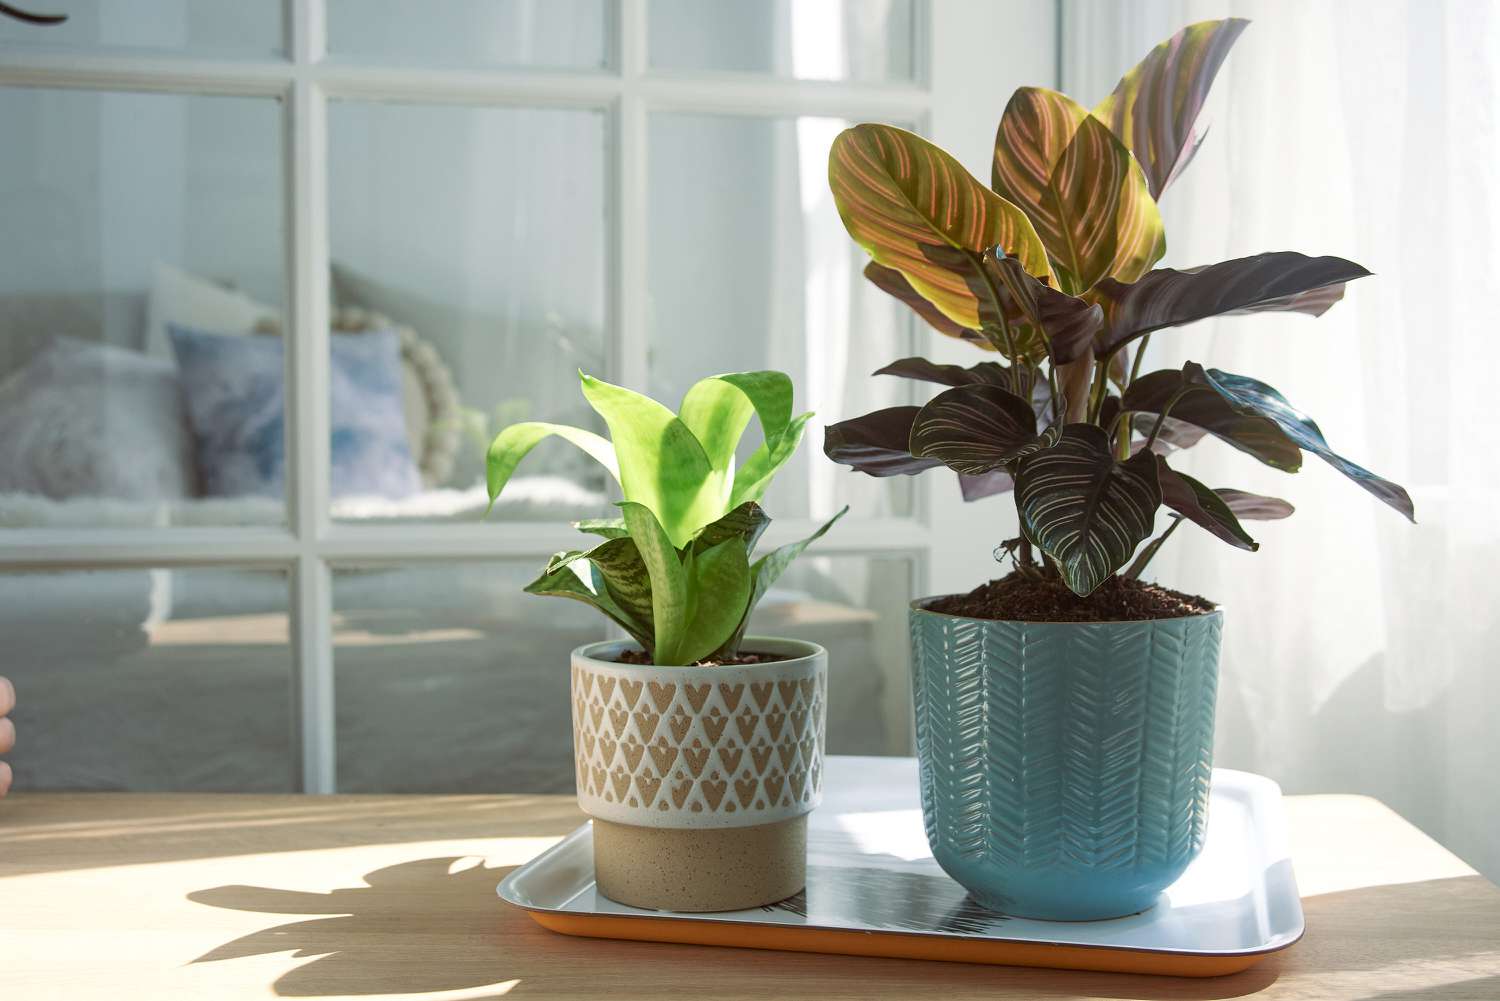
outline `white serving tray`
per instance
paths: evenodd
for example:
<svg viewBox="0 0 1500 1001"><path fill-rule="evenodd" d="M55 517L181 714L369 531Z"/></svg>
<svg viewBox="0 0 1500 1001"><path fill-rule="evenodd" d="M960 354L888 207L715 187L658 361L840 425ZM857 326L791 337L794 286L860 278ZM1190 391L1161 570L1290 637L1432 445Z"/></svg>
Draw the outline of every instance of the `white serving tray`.
<svg viewBox="0 0 1500 1001"><path fill-rule="evenodd" d="M632 908L602 897L594 885L591 828L585 824L539 857L511 873L497 888L501 898L528 911L541 925L566 934L743 947L1211 977L1242 970L1299 940L1305 922L1289 855L1279 786L1267 778L1239 771L1214 770L1206 849L1152 909L1130 917L1094 922L1052 922L1006 917L981 907L933 861L923 830L915 759L836 757L827 759L824 804L810 816L807 889L780 904L747 911L689 915Z"/></svg>

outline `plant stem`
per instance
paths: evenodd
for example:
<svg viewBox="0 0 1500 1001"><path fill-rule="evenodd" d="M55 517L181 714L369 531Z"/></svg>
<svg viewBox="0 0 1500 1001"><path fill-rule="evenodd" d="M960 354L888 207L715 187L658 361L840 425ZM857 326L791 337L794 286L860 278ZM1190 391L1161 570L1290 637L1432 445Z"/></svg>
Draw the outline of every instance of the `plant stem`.
<svg viewBox="0 0 1500 1001"><path fill-rule="evenodd" d="M1018 568L1030 568L1033 563L1032 544L1022 531L1019 544L1017 550L1017 556ZM1022 569L1023 574L1029 571L1027 569Z"/></svg>
<svg viewBox="0 0 1500 1001"><path fill-rule="evenodd" d="M1145 448L1149 450L1156 439L1161 428L1172 407L1187 391L1189 387L1185 386L1176 391L1168 400L1159 413L1157 418L1146 441Z"/></svg>
<svg viewBox="0 0 1500 1001"><path fill-rule="evenodd" d="M1115 437L1115 447L1117 459L1124 460L1130 457L1130 421L1132 413L1128 411L1122 411L1118 416L1112 433Z"/></svg>
<svg viewBox="0 0 1500 1001"><path fill-rule="evenodd" d="M977 269L984 283L997 317L1000 319L1000 327L1003 335L1004 349L1010 364L1015 365L1018 357L1009 325L1002 307L999 290L984 264L983 255L970 252L970 257Z"/></svg>
<svg viewBox="0 0 1500 1001"><path fill-rule="evenodd" d="M1097 423L1107 391L1107 377L1110 355L1101 359L1097 359L1095 363L1095 375L1090 394L1090 403L1087 413L1087 419L1089 423Z"/></svg>
<svg viewBox="0 0 1500 1001"><path fill-rule="evenodd" d="M1138 559L1126 570L1125 575L1126 579L1138 579L1163 545L1184 519L1175 516L1168 528L1145 548Z"/></svg>
<svg viewBox="0 0 1500 1001"><path fill-rule="evenodd" d="M1125 389L1135 381L1138 376L1144 354L1151 338L1151 334L1147 333L1141 338L1131 367Z"/></svg>

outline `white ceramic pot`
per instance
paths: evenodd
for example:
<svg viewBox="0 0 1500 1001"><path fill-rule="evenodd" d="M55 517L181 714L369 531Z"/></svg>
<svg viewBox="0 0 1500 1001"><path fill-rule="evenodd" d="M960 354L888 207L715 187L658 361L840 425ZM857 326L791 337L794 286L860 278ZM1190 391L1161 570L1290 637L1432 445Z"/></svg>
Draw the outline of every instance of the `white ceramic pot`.
<svg viewBox="0 0 1500 1001"><path fill-rule="evenodd" d="M596 883L605 896L633 906L682 911L732 910L764 905L793 895L805 886L806 815L821 802L827 689L827 657L823 647L802 641L751 637L742 644L746 651L782 654L789 659L745 666L669 667L623 664L614 659L633 643L607 642L583 646L572 652L572 711L579 806L594 819Z"/></svg>

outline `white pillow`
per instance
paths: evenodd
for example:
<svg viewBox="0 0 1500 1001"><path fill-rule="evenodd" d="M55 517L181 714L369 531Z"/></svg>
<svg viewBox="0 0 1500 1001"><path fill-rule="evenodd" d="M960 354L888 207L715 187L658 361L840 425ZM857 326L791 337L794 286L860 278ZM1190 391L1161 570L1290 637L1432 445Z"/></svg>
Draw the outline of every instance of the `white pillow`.
<svg viewBox="0 0 1500 1001"><path fill-rule="evenodd" d="M86 496L155 501L184 498L196 494L191 435L187 427L175 366L116 346L58 337L25 366L0 383L0 491L56 498Z"/></svg>
<svg viewBox="0 0 1500 1001"><path fill-rule="evenodd" d="M241 292L233 291L164 263L156 263L154 270L152 287L148 300L144 350L147 356L171 363L173 358L168 326L230 334L250 334L263 319L280 325L281 309L257 301Z"/></svg>

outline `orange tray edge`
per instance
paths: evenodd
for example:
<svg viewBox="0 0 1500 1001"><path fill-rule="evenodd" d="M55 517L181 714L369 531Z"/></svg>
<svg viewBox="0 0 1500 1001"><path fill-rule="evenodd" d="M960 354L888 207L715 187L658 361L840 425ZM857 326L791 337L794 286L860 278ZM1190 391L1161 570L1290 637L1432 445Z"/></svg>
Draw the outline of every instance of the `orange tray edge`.
<svg viewBox="0 0 1500 1001"><path fill-rule="evenodd" d="M717 922L672 920L620 915L581 915L526 909L528 914L545 929L571 936L817 953L1202 978L1223 976L1241 972L1296 942L1257 952L1225 954L1194 954L1013 941L948 938L896 932L869 932L835 929L797 928Z"/></svg>

